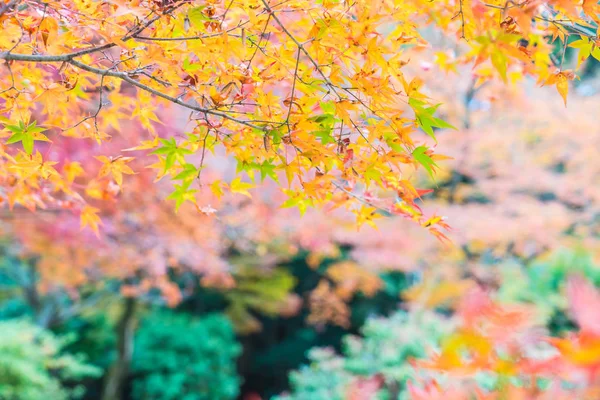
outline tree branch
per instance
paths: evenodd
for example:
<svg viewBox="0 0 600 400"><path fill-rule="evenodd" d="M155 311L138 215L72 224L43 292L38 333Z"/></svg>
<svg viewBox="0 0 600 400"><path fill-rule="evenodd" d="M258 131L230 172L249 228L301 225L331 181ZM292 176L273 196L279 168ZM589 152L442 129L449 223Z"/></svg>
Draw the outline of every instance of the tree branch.
<svg viewBox="0 0 600 400"><path fill-rule="evenodd" d="M14 7L21 1L19 0L13 0L6 3L0 7L0 17L4 15L5 13L9 11Z"/></svg>
<svg viewBox="0 0 600 400"><path fill-rule="evenodd" d="M237 119L225 113L193 105L180 100L180 99L161 92L130 77L128 73L124 72L115 72L108 70L96 68L80 62L76 60L71 60L69 63L85 71L104 76L109 76L118 78L136 87L168 101L194 111L200 112L230 120L237 123L259 130L264 130L250 121Z"/></svg>
<svg viewBox="0 0 600 400"><path fill-rule="evenodd" d="M61 55L35 55L13 54L9 51L0 53L0 59L8 61L42 62L69 62L75 58L116 47L117 43L108 43L101 46L93 47ZM128 34L121 38L121 42L126 42L134 38L155 22L165 15L168 14L187 2L185 0L180 3L172 7L163 14L157 15L146 22L132 29ZM0 16L9 8L15 5L19 0L14 0L1 8L0 9Z"/></svg>
<svg viewBox="0 0 600 400"><path fill-rule="evenodd" d="M0 53L0 59L8 61L35 62L65 62L85 71L93 73L102 76L108 76L120 79L138 88L170 102L194 111L203 113L230 120L239 124L244 125L257 130L263 130L263 128L247 120L242 120L234 117L226 113L212 110L187 103L177 98L159 91L132 78L129 73L125 72L112 71L109 69L103 69L90 66L75 59L77 57L92 52L92 48L83 51L61 55L38 55L16 54L8 52ZM95 51L100 48L95 48Z"/></svg>

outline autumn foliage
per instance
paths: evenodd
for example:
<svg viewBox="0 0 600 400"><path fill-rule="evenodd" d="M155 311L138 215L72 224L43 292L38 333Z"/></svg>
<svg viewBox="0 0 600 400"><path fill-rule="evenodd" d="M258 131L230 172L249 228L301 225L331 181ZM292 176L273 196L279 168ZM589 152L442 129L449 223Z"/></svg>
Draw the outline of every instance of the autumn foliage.
<svg viewBox="0 0 600 400"><path fill-rule="evenodd" d="M402 273L413 284L398 297L409 310L411 324L425 309L443 309L456 327L427 358L412 360L410 366L421 375L403 388L415 399L458 398L549 398L597 396L600 359L599 295L588 277L569 273L554 291L564 291L569 313L578 329L566 336L551 335L528 301L506 302L509 278L486 267L508 260L527 266L557 247L581 243L595 249L597 199L594 104L568 95L584 67L600 56L598 33L600 6L593 0L393 0L323 1L151 0L63 1L1 0L0 9L0 232L9 252L34 270L34 279L19 281L44 328L63 323L98 292L125 299L122 325L127 326L138 302L176 307L197 296L198 287L217 291L225 300L224 311L240 335L261 331L261 317L292 317L306 310L306 324L319 329L329 325L350 330L354 321L351 303L390 290L385 273ZM346 374L351 381L349 399L364 400L388 384L380 374L356 378ZM302 259L312 275L309 290L295 292L299 275L286 264ZM496 384L487 391L473 378L478 372L494 375ZM52 299L46 311L40 298L55 299L65 294L70 307ZM565 109L567 103L581 112L575 123Z"/></svg>
<svg viewBox="0 0 600 400"><path fill-rule="evenodd" d="M2 155L3 199L10 207L68 209L81 216L82 225L98 232L102 221L98 204L116 198L142 166L150 166L158 178L171 178L174 190L168 195L177 209L186 202L198 204L197 191L246 193L250 184L240 179L242 171L252 178L280 180L287 199L282 204L303 210L313 205L349 206L357 216L358 224L371 223L381 209L414 219L438 234L440 220L425 217L413 201L420 196L409 179L414 167L424 168L431 176L442 158L432 146L414 137L417 128L435 138L434 130L453 127L437 116L439 104L424 92L426 81L404 70L414 53L428 45L418 28L432 26L456 36L460 45L469 47L454 59L442 55L438 63L450 71L456 63L473 65L478 84L497 77L510 82L530 74L542 84L555 85L565 98L575 72L563 69L563 57L552 53L552 39L581 38L570 46L580 48L580 60L597 53L593 39L597 5L564 1L489 2L461 1L302 2L201 2L177 1L46 2L6 1L1 8L2 107L5 141ZM235 178L202 179L202 171L216 153L223 150L237 159ZM157 131L164 119L158 110L177 107L190 113L175 130ZM398 197L393 201L373 206L371 198L382 190L394 190ZM71 148L84 148L95 158L75 159ZM129 147L105 145L122 137L134 144ZM124 120L139 123L143 130L132 134Z"/></svg>

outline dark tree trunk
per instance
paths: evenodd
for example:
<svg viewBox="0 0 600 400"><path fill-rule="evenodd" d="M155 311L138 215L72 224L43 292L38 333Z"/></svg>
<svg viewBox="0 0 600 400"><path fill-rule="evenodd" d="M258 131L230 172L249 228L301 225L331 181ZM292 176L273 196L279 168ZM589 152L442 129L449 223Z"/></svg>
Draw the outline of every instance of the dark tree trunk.
<svg viewBox="0 0 600 400"><path fill-rule="evenodd" d="M136 299L128 297L124 299L123 308L123 312L117 326L117 343L118 351L117 358L109 370L105 382L102 398L102 400L122 400L123 385L128 374L130 366L133 350L135 326Z"/></svg>

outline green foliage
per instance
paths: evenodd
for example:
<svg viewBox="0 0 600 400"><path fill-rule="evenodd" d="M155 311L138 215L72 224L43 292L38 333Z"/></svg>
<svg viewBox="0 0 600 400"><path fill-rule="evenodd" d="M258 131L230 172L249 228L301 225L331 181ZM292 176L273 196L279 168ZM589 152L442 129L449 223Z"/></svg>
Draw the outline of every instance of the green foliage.
<svg viewBox="0 0 600 400"><path fill-rule="evenodd" d="M20 120L18 125L6 125L6 129L10 130L12 134L5 143L10 144L21 142L26 153L31 155L33 152L35 140L50 141L46 136L41 133L47 130L46 129L38 126L36 121L26 124Z"/></svg>
<svg viewBox="0 0 600 400"><path fill-rule="evenodd" d="M344 400L347 386L351 383L353 376L349 371L345 370L344 366L345 362L344 358L338 355L330 348L315 348L310 351L308 356L310 361L310 365L301 367L300 370L290 373L290 381L292 388L292 394L277 397L273 400Z"/></svg>
<svg viewBox="0 0 600 400"><path fill-rule="evenodd" d="M235 260L239 263L243 261L244 265L238 267L235 272L236 286L227 290L224 295L229 305L225 311L227 315L234 324L237 332L244 333L249 333L260 329L261 323L252 315L252 311L272 317L277 315L291 292L296 283L296 279L284 268L265 269L251 263L257 263L249 257L243 257L242 260Z"/></svg>
<svg viewBox="0 0 600 400"><path fill-rule="evenodd" d="M261 394L265 398L279 394L289 387L288 371L296 369L308 361L307 354L310 349L316 347L330 347L341 352L342 338L349 333L357 333L368 318L374 315L388 315L396 310L400 301L399 293L410 284L410 276L401 272L389 272L381 275L385 287L371 298L360 293L355 295L348 304L351 310L350 326L344 328L330 324L318 327L307 324L306 319L310 312L306 306L295 316L268 317L262 313L256 316L263 327L261 331L244 338L245 358L240 369L242 374L247 378L245 388ZM322 279L327 279L327 272L330 266L349 258L350 248L343 248L340 257L324 259L316 268L307 264L307 253L303 253L281 266L296 278L297 283L294 288L294 293L301 298L306 298ZM206 304L203 300L200 304Z"/></svg>
<svg viewBox="0 0 600 400"><path fill-rule="evenodd" d="M70 389L64 386L62 382L66 380L76 380L91 376L98 376L100 371L96 368L86 364L78 357L61 352L66 342L64 338L59 338L50 332L32 324L25 320L9 320L0 322L0 398L10 400L57 400L77 398L82 394L82 388L78 387Z"/></svg>
<svg viewBox="0 0 600 400"><path fill-rule="evenodd" d="M401 310L388 318L370 318L361 330L362 336L348 335L344 338L343 349L343 356L337 355L330 349L316 348L310 351L309 356L310 364L290 374L292 393L275 398L279 400L345 400L347 387L356 378L380 375L384 378L385 384L378 394L379 399L405 399L407 395L404 390L406 382L414 375L414 370L407 361L413 358L424 358L430 350L437 347L440 339L450 328L449 322L432 313L409 315Z"/></svg>
<svg viewBox="0 0 600 400"><path fill-rule="evenodd" d="M450 129L457 129L447 122L439 118L433 116L440 104L433 106L427 106L427 104L414 98L409 98L409 104L413 109L418 124L424 132L428 134L432 138L436 140L433 128Z"/></svg>
<svg viewBox="0 0 600 400"><path fill-rule="evenodd" d="M22 299L23 289L19 286L16 277L27 278L26 267L24 262L7 254L5 244L0 242L0 320L10 319L24 317L31 317L33 313L30 306Z"/></svg>
<svg viewBox="0 0 600 400"><path fill-rule="evenodd" d="M145 400L224 400L237 398L240 380L235 369L235 358L241 354L241 346L236 342L231 323L221 315L210 315L200 319L194 319L183 314L175 314L171 312L162 311L149 314L142 322L135 339L135 347L132 365L133 383L132 399Z"/></svg>
<svg viewBox="0 0 600 400"><path fill-rule="evenodd" d="M426 154L427 148L424 146L419 146L413 150L412 154L413 158L423 166L427 171L430 177L433 179L433 168L438 166L437 165L430 156Z"/></svg>
<svg viewBox="0 0 600 400"><path fill-rule="evenodd" d="M548 324L554 333L558 333L562 330L573 327L566 316L567 300L564 294L563 287L569 275L578 274L585 277L596 285L600 286L600 269L594 262L590 253L583 249L561 249L554 252L548 257L535 260L527 267L515 262L501 265L498 272L502 275L502 285L498 292L499 300L506 302L524 302L534 304L540 318L544 323Z"/></svg>
<svg viewBox="0 0 600 400"><path fill-rule="evenodd" d="M54 330L59 332L70 333L76 332L77 340L69 343L65 349L72 352L85 354L87 360L92 364L104 370L108 369L115 357L116 349L116 338L114 326L107 315L103 312L96 312L89 315L81 315L70 318Z"/></svg>

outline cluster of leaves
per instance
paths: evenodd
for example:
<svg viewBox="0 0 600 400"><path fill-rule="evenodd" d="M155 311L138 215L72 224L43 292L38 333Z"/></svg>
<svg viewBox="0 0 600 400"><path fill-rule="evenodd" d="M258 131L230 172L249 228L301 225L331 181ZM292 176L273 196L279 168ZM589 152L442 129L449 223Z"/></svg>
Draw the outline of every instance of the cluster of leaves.
<svg viewBox="0 0 600 400"><path fill-rule="evenodd" d="M259 331L262 327L260 322L252 313L274 317L284 313L293 314L297 311L294 305L297 300L291 293L296 281L295 277L286 269L277 267L269 271L265 271L252 265L250 261L245 259L245 265L241 267L235 276L236 282L235 286L222 292L228 304L226 314L234 324L237 332L248 333Z"/></svg>
<svg viewBox="0 0 600 400"><path fill-rule="evenodd" d="M184 313L174 313L169 310L153 310L144 316L136 335L132 366L127 378L130 387L126 398L143 399L235 399L239 393L241 381L236 369L236 361L242 349L235 337L231 322L223 315L216 314L204 315L200 318L193 318ZM0 319L3 358L1 363L0 397L8 399L37 400L50 397L54 399L100 398L102 378L111 364L117 350L113 323L107 318L108 310L96 310L93 314L73 317L51 330L43 328L23 318Z"/></svg>
<svg viewBox="0 0 600 400"><path fill-rule="evenodd" d="M263 394L279 394L287 385L287 372L304 361L306 350L318 345L338 346L342 335L349 330L355 332L369 314L386 314L397 307L399 291L406 285L406 276L399 272L377 275L370 272L364 282L357 272L358 266L347 259L348 251L331 258L322 259L324 253L317 257L317 253L303 251L288 262L272 268L260 268L263 258L247 254L231 256L230 260L238 272L234 272L235 285L226 289L203 286L192 272L170 277L186 294L183 302L174 308L151 313L142 325L134 344L144 333L147 325L161 327L179 337L188 335L184 324L203 322L205 314L216 312L224 314L230 321L222 317L216 319L228 326L231 322L244 344L245 354L237 373L245 378L244 390L253 390ZM52 331L60 335L73 335L76 339L66 345L64 352L85 354L90 363L106 374L117 358L118 342L117 322L122 312L122 302L118 293L119 281L109 280L84 286L72 297L62 289L56 287L44 292L36 286L36 261L26 261L5 255L0 266L0 320L27 316L40 325L51 327ZM327 281L333 295L340 295L337 304L343 311L343 318L337 317L312 293L321 280ZM127 383L125 393L129 397L134 395L129 390L147 377L166 373L164 368L156 369L159 363L144 361L143 372L135 370L123 378ZM77 382L85 388L85 398L100 398L104 379L98 375ZM180 355L167 353L153 354L166 345L152 347L148 345L144 350L145 356L171 359ZM148 302L158 304L157 310L163 303L153 290L136 300L142 304ZM194 341L201 335L197 332L190 341L190 346L203 347ZM367 290L375 281L383 291ZM211 331L205 333L207 338L225 335ZM198 393L187 386L178 393ZM353 272L344 280L344 273L349 267ZM216 347L226 349L239 345L231 344ZM181 324L181 333L173 327ZM315 303L322 305L313 309Z"/></svg>
<svg viewBox="0 0 600 400"><path fill-rule="evenodd" d="M556 76L547 35L572 43L595 26L593 8L552 1L538 5L462 2L344 2L270 4L266 2L164 2L140 1L88 6L87 2L38 2L25 0L6 2L0 14L3 29L0 44L4 61L0 99L5 141L0 158L0 195L13 210L1 228L23 244L19 255L37 257L42 292L66 288L73 295L84 285L116 277L127 296L147 297L158 290L170 306L186 298L186 290L171 279L184 271L199 277L204 285L231 291L232 315L253 329L251 311L260 302L261 312L278 313L292 300L286 294L293 282L287 277L271 272L273 265L300 250L329 255L350 241L354 263L338 265L309 301L317 311L312 322L331 321L343 325L349 313L345 305L354 293L374 294L382 285L375 272L384 269L419 269L421 259L440 255L428 239L400 221L381 218L390 214L406 216L445 241L446 215L460 228L453 238L471 254L498 238L498 245L519 252L543 231L535 220L524 229L521 218L540 204L516 199L483 212L498 223L513 222L508 229L476 229L482 210L447 206L444 192L457 204L476 196L495 201L514 192L508 173L500 180L493 160L483 152L462 157L459 175L481 183L469 190L447 178L429 137L456 156L468 141L474 148L524 148L520 140L494 147L504 128L475 138L467 132L439 136L439 130L449 127L440 111L459 121L455 89L447 96L450 80L435 71L425 71L417 64L435 55L438 68L458 74L456 83L473 82L472 93L496 75L514 79L529 74L545 81ZM469 39L456 53L424 51L423 26L429 24L449 37L454 33ZM412 180L413 165L428 175L436 172L438 214L424 216L419 203L426 190ZM354 225L337 209L327 217L306 210L320 204L349 206L360 224L381 226L383 234L341 232ZM264 285L253 282L250 290L261 295L243 302L232 287L252 274L277 282L275 291L264 297ZM231 253L258 254L257 271L251 274L231 263ZM560 184L566 209L575 207L569 185ZM298 224L295 210L278 210L279 205L297 209L307 218ZM499 88L489 83L486 97L498 96ZM477 64L466 80L461 65L471 66ZM19 207L37 208L38 214L23 214ZM80 231L80 225L91 227L100 237ZM174 201L174 208L159 201L168 197ZM576 165L577 174L585 174L584 165ZM566 229L566 217L556 224ZM439 109L437 99L449 104ZM274 304L264 308L267 296ZM593 146L588 139L580 148ZM328 38L347 38L341 43Z"/></svg>
<svg viewBox="0 0 600 400"><path fill-rule="evenodd" d="M427 360L416 362L416 367L428 370L441 371L452 378L446 381L432 377L421 380L419 384L409 387L413 399L435 399L450 394L457 396L475 396L479 398L517 397L522 396L536 398L587 398L598 390L597 366L599 361L597 352L598 332L594 325L597 320L597 310L592 310L599 298L598 290L579 275L570 277L566 285L566 293L569 303L569 311L579 329L560 338L547 337L540 329L544 327L535 321L533 310L526 305L503 304L494 300L487 294L480 290L471 291L459 308L456 315L460 322L458 329L442 341L441 351ZM487 384L482 384L474 378L483 374L486 378Z"/></svg>
<svg viewBox="0 0 600 400"><path fill-rule="evenodd" d="M310 399L321 400L329 399L336 400L370 398L386 399L407 398L406 384L409 379L414 377L414 368L407 362L413 358L424 358L430 350L438 348L441 338L452 330L449 321L430 312L426 312L419 315L410 315L402 310L386 318L370 318L361 329L361 336L349 335L344 338L342 355L336 355L331 348L314 348L308 353L309 364L290 374L291 393L276 398L283 400L306 400ZM365 397L359 397L356 392L359 386L374 377L374 384L369 398L365 392Z"/></svg>
<svg viewBox="0 0 600 400"><path fill-rule="evenodd" d="M514 261L502 263L499 267L499 280L504 283L499 289L497 295L500 300L507 303L516 302L531 304L535 306L535 311L541 323L547 325L553 330L560 331L572 324L565 318L568 314L568 302L563 289L569 275L577 274L583 276L595 285L600 287L600 271L590 252L583 249L561 249L552 253L548 256L537 258L526 266L520 265Z"/></svg>
<svg viewBox="0 0 600 400"><path fill-rule="evenodd" d="M482 2L473 0L427 2L423 0L345 2L341 1L271 3L265 0L241 1L142 1L91 4L84 2L6 0L0 8L0 59L5 60L1 77L0 106L6 139L1 150L2 201L13 207L68 209L80 216L82 224L99 232L101 202L114 199L127 185L124 178L149 165L148 156L123 156L123 150L152 150L157 177L169 176L176 187L166 198L174 200L177 210L183 203L195 203L200 211L209 209L197 195L206 189L219 198L225 191L247 195L254 185L242 180L242 173L275 180L288 179L283 204L304 210L310 206L328 204L351 207L359 224L370 223L383 211L413 219L437 234L446 227L439 219L425 217L414 201L420 195L409 179L414 165L432 174L442 156L413 135L419 128L435 139L434 129L453 127L435 114L439 107L424 94L426 81L403 70L413 55L427 44L419 28L430 25L462 41L468 50L454 59L442 56L440 64L449 71L462 63L473 65L477 84L498 77L508 82L530 74L544 84L555 85L564 97L575 72L563 69L563 56L553 60L553 47L547 42L558 38L580 50L580 60L594 54L598 7L591 1ZM209 159L223 150L235 158L238 172L232 179L215 178L208 182L201 174ZM178 132L156 130L162 119L157 110L169 105L192 113ZM129 116L141 126L132 146L108 145L108 139L127 132ZM393 199L372 198L376 190L396 193ZM86 148L86 161L73 157L72 148ZM95 141L102 150L93 161L90 156Z"/></svg>
<svg viewBox="0 0 600 400"><path fill-rule="evenodd" d="M97 376L101 373L99 369L88 364L79 357L61 353L66 344L65 338L56 337L53 333L23 319L12 320L0 321L0 351L2 355L0 362L0 397L6 399L39 400L50 398L60 400L72 399L81 396L84 390L80 386L70 387L66 386L62 383L69 380L75 382L89 376Z"/></svg>
<svg viewBox="0 0 600 400"><path fill-rule="evenodd" d="M211 399L226 400L235 399L239 393L240 381L237 375L235 360L240 355L241 349L235 338L231 323L221 315L208 315L200 319L194 319L181 314L156 311L144 317L136 337L133 358L132 372L133 378L132 399L177 399L200 400Z"/></svg>
<svg viewBox="0 0 600 400"><path fill-rule="evenodd" d="M347 336L342 357L329 349L315 348L309 354L310 364L289 375L292 391L281 399L311 399L315 398L350 399L374 398L383 399L416 399L469 398L486 399L509 398L592 398L598 389L598 367L600 360L597 350L599 337L597 328L599 291L582 276L585 272L593 279L598 271L589 260L589 254L559 252L545 270L539 268L544 259L523 270L524 283L515 285L514 274L510 274L497 292L489 293L477 287L467 290L450 318L418 308L427 302L422 298L414 302L417 308L388 317L370 320L361 330L362 337ZM554 307L553 313L566 315L575 321L557 328L555 319L543 318L548 307ZM540 297L552 295L545 303ZM549 329L559 337L550 336Z"/></svg>

